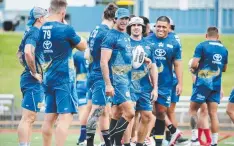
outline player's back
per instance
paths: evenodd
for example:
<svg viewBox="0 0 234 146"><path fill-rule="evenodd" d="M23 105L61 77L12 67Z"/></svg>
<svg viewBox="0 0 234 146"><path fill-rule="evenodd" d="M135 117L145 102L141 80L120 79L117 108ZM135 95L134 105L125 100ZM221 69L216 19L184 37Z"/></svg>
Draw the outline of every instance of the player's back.
<svg viewBox="0 0 234 146"><path fill-rule="evenodd" d="M59 22L53 21L55 22L47 22L41 27L40 34L40 49L42 49L43 54L44 58L44 62L43 66L45 67L45 74L44 80L45 84L50 85L57 85L65 83L74 82L75 78L75 73L73 60L72 51L72 47L76 45L80 42L80 38L76 36L74 29L70 26Z"/></svg>
<svg viewBox="0 0 234 146"><path fill-rule="evenodd" d="M219 41L213 41L209 40L203 42L198 45L195 51L194 57L200 58L199 65L197 73L196 85L205 85L209 87L210 89L215 90L220 90L221 82L221 78L223 69L225 64L227 64L228 51L227 50Z"/></svg>
<svg viewBox="0 0 234 146"><path fill-rule="evenodd" d="M94 80L98 79L102 79L102 74L100 65L101 51L101 45L103 40L107 33L109 29L110 28L106 25L102 24L97 26L96 27L90 34L90 38L89 36L88 44L90 49L91 56L89 70L90 77Z"/></svg>

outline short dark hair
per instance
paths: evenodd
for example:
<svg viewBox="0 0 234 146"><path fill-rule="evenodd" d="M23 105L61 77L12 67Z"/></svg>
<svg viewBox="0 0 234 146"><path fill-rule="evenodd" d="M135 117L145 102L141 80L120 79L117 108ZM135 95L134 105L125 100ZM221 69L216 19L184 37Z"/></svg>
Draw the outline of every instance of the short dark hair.
<svg viewBox="0 0 234 146"><path fill-rule="evenodd" d="M130 36L131 34L131 27L132 25L128 26L127 27L127 32ZM146 26L141 25L142 27L142 35L144 35L146 31Z"/></svg>
<svg viewBox="0 0 234 146"><path fill-rule="evenodd" d="M170 23L170 19L166 16L159 16L161 17L157 18L156 22L160 21L167 22L169 25Z"/></svg>
<svg viewBox="0 0 234 146"><path fill-rule="evenodd" d="M144 16L138 16L143 19L145 25L149 24L150 22L148 18Z"/></svg>
<svg viewBox="0 0 234 146"><path fill-rule="evenodd" d="M207 33L208 37L214 37L218 35L218 33L219 33L217 28L213 26L209 27L208 26Z"/></svg>
<svg viewBox="0 0 234 146"><path fill-rule="evenodd" d="M104 11L103 17L105 18L103 19L111 20L115 18L115 12L117 11L118 7L118 6L113 3L109 3L106 7Z"/></svg>
<svg viewBox="0 0 234 146"><path fill-rule="evenodd" d="M60 12L62 9L67 7L67 1L65 0L51 0L50 5L50 10L54 13Z"/></svg>

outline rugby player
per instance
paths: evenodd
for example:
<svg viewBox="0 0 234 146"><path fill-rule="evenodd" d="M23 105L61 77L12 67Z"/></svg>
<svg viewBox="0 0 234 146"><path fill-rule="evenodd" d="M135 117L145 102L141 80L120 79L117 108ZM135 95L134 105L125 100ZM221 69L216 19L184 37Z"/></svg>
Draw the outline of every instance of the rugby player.
<svg viewBox="0 0 234 146"><path fill-rule="evenodd" d="M118 146L122 145L121 140L126 129L129 123L134 116L134 109L131 102L130 91L129 87L131 82L132 58L132 52L129 35L126 33L126 29L129 19L130 14L128 9L123 8L119 8L115 14L115 20L116 22L112 30L110 30L104 39L101 48L101 66L104 82L105 80L105 91L107 96L111 96L113 105L112 108L112 117L110 125L110 130L111 138L115 140L115 145Z"/></svg>
<svg viewBox="0 0 234 146"><path fill-rule="evenodd" d="M39 29L43 24L45 20L45 16L47 15L47 11L45 9L38 7L34 7L30 12L28 24L29 28L25 33L18 50L17 55L21 64L24 66L24 70L21 76L20 83L21 91L23 95L22 103L21 105L23 109L21 119L17 129L19 141L19 146L30 146L30 143L32 131L32 125L36 119L36 113L41 110L42 104L44 97L44 91L42 85L42 70L38 61L38 53L36 49L39 43Z"/></svg>
<svg viewBox="0 0 234 146"><path fill-rule="evenodd" d="M89 96L92 100L92 108L89 119L88 118L87 129L87 145L89 146L93 146L94 144L94 138L96 130L97 121L99 120L99 124L106 146L111 146L110 136L109 131L109 115L108 106L109 98L105 93L105 82L104 82L102 74L100 65L101 51L101 46L103 39L106 35L109 30L113 27L115 19L115 13L118 8L117 7L114 3L109 3L103 13L103 19L101 24L97 26L96 27L91 33L88 42L91 56L89 70L89 77L88 77L90 89L90 94Z"/></svg>
<svg viewBox="0 0 234 146"><path fill-rule="evenodd" d="M44 72L44 76L43 81L45 85L45 89L46 107L45 111L46 113L42 127L43 143L44 146L48 146L51 145L52 135L52 130L56 121L55 140L55 146L64 146L67 135L67 132L73 118L73 114L77 112L77 98L75 84L75 71L73 58L72 53L73 46L74 47L82 51L86 49L87 45L86 41L80 38L76 33L72 26L65 24L65 17L66 13L67 1L65 0L51 0L50 5L49 11L49 15L45 24L41 27L40 32L40 47L39 47L41 55L40 62L41 60Z"/></svg>
<svg viewBox="0 0 234 146"><path fill-rule="evenodd" d="M80 145L85 145L86 135L86 126L88 118L89 112L90 114L91 107L90 100L88 105L88 100L86 95L88 91L87 84L87 78L88 66L89 64L87 59L86 59L88 55L87 51L84 52L80 51L76 51L73 56L75 68L76 68L76 88L78 99L79 120L80 124L80 135L77 141L77 144Z"/></svg>
<svg viewBox="0 0 234 146"><path fill-rule="evenodd" d="M147 64L142 64L139 68L135 69L132 70L132 80L130 89L132 100L133 98L136 103L136 112L140 112L141 118L140 123L137 131L137 135L136 146L143 146L144 141L146 137L148 129L145 127L149 127L149 124L151 120L152 111L152 107L151 100L155 101L157 100L158 92L157 80L158 76L156 64L154 60L154 52L152 52L151 48L148 44L148 43L143 36L146 30L146 27L142 18L138 17L133 17L130 21L127 28L127 31L131 38L131 45L133 49L140 46L144 49L145 55L147 58L151 59L152 63L150 69L147 66Z"/></svg>
<svg viewBox="0 0 234 146"><path fill-rule="evenodd" d="M230 96L229 101L226 112L227 112L227 113L231 119L234 124L234 88L233 88L231 93Z"/></svg>
<svg viewBox="0 0 234 146"><path fill-rule="evenodd" d="M157 146L161 146L162 144L163 137L165 128L165 118L167 110L170 106L171 102L171 97L173 78L173 65L178 81L178 83L176 87L176 95L180 95L182 91L182 69L181 52L181 48L179 43L174 39L169 38L168 36L170 24L170 22L169 18L165 16L162 16L157 19L156 24L156 34L148 37L147 39L150 41L154 48L155 57L159 75L158 76L158 97L156 103L155 101L156 119L157 117L155 124L154 137L156 145ZM171 143L172 146L175 143Z"/></svg>
<svg viewBox="0 0 234 146"><path fill-rule="evenodd" d="M219 38L218 29L215 27L208 27L206 37L207 40L199 44L196 48L194 53L193 60L191 66L191 71L196 74L196 80L194 86L193 92L191 98L190 108L190 112L191 116L190 123L192 130L192 137L191 139L192 145L200 145L198 140L198 136L197 121L198 121L197 112L200 107L202 103L207 103L208 113L211 121L211 125L212 139L211 146L216 146L218 141L218 129L219 131L217 112L218 105L220 102L221 83L222 73L226 71L228 58L228 52L226 48L219 42Z"/></svg>

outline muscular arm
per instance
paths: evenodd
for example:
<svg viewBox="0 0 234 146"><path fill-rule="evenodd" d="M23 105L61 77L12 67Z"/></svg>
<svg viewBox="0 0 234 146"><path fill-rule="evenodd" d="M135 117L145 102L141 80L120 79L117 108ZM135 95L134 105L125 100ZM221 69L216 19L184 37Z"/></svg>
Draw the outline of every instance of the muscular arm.
<svg viewBox="0 0 234 146"><path fill-rule="evenodd" d="M153 88L157 91L158 91L158 71L155 63L153 63L150 70L150 76Z"/></svg>
<svg viewBox="0 0 234 146"><path fill-rule="evenodd" d="M191 65L191 69L193 69L195 71L198 67L200 59L201 58L196 58L194 57Z"/></svg>
<svg viewBox="0 0 234 146"><path fill-rule="evenodd" d="M81 41L74 47L77 49L81 51L84 51L87 47L87 43L85 39L81 38Z"/></svg>
<svg viewBox="0 0 234 146"><path fill-rule="evenodd" d="M174 68L176 75L176 76L178 80L177 91L177 95L180 95L182 93L183 79L183 70L182 61L180 60L175 60L174 63Z"/></svg>
<svg viewBox="0 0 234 146"><path fill-rule="evenodd" d="M110 59L112 54L112 50L108 49L102 49L101 52L101 59L100 64L102 72L103 78L105 82L106 85L111 85L111 82L109 76L109 70L108 63Z"/></svg>
<svg viewBox="0 0 234 146"><path fill-rule="evenodd" d="M29 44L28 43L25 47L24 51L25 55L25 59L28 66L32 74L35 74L36 72L35 57L35 47L33 45Z"/></svg>

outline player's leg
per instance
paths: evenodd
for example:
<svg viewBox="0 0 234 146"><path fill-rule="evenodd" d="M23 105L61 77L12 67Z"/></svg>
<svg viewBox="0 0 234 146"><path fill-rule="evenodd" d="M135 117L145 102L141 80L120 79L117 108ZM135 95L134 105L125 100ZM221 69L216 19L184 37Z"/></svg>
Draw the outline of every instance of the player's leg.
<svg viewBox="0 0 234 146"><path fill-rule="evenodd" d="M137 139L137 135L140 122L141 118L140 120L140 114L137 110L135 113L134 122L132 129L131 140L131 142L136 143Z"/></svg>
<svg viewBox="0 0 234 146"><path fill-rule="evenodd" d="M234 124L234 90L232 90L229 100L229 102L227 106L227 110L226 111L229 116Z"/></svg>
<svg viewBox="0 0 234 146"><path fill-rule="evenodd" d="M208 113L207 104L205 103L203 103L200 108L200 111L198 117L198 138L201 145L205 145L207 143L208 146L211 142L211 139L209 125L209 117ZM204 132L206 139L206 143L202 141L202 138L201 140L202 134Z"/></svg>
<svg viewBox="0 0 234 146"><path fill-rule="evenodd" d="M22 89L23 94L22 107L23 107L22 116L17 130L18 132L19 142L22 146L23 145L25 144L30 145L32 129L32 126L36 118L36 112L39 112L44 98L44 92L42 86L39 84L33 85L33 88L29 89Z"/></svg>
<svg viewBox="0 0 234 146"><path fill-rule="evenodd" d="M152 113L152 108L153 110L150 99L151 93L149 92L140 92L142 93L138 95L139 97L136 104L136 111L140 112L141 118L138 128L137 137L137 146L143 146L145 140L148 132L148 128L151 121Z"/></svg>
<svg viewBox="0 0 234 146"><path fill-rule="evenodd" d="M55 132L55 140L56 146L63 146L65 143L67 137L68 129L73 119L73 114L76 113L77 113L77 104L75 101L77 98L76 90L75 85L74 83L68 83L66 84L65 84L54 87L55 91L56 101L57 108L57 112L59 115ZM61 102L62 101L64 102Z"/></svg>
<svg viewBox="0 0 234 146"><path fill-rule="evenodd" d="M219 125L218 114L217 116L218 105L220 102L221 95L220 90L218 91L212 90L209 96L208 95L207 101L208 113L211 121L211 125L212 139L211 146L217 146L218 140Z"/></svg>
<svg viewBox="0 0 234 146"><path fill-rule="evenodd" d="M94 138L97 126L97 122L98 122L100 116L102 115L104 116L104 120L107 120L108 123L100 123L99 125L102 127L106 128L105 125L109 125L109 118L107 113L103 114L103 113L108 102L108 99L105 94L105 85L103 80L99 80L101 81L97 81L93 84L92 91L92 107L89 118L88 117L87 128L87 137L88 135L87 141L87 145L89 146L93 146L94 144ZM109 136L108 131L109 131L109 127L107 127L107 129L104 129L104 134L107 136ZM110 140L109 142L108 141L106 145L110 145ZM106 140L108 140L107 138Z"/></svg>
<svg viewBox="0 0 234 146"><path fill-rule="evenodd" d="M43 146L51 146L52 142L53 127L57 119L58 115L57 113L46 113L44 117L44 120L42 126L42 130L43 142Z"/></svg>
<svg viewBox="0 0 234 146"><path fill-rule="evenodd" d="M46 103L45 109L45 113L44 120L42 126L43 145L44 146L51 146L53 130L53 127L56 121L58 116L57 111L56 99L55 98L54 92L49 86L45 87L45 105Z"/></svg>
<svg viewBox="0 0 234 146"><path fill-rule="evenodd" d="M111 146L110 135L109 128L110 124L109 115L110 106L111 105L107 104L104 109L103 113L102 114L99 118L99 126L103 140L104 140L106 146Z"/></svg>
<svg viewBox="0 0 234 146"><path fill-rule="evenodd" d="M91 110L91 104L92 104L91 100L88 100L88 99L84 93L78 93L78 108L79 114L80 130L80 135L77 142L77 145L83 145L86 139L86 126L88 118L88 116ZM88 93L87 97L89 95Z"/></svg>
<svg viewBox="0 0 234 146"><path fill-rule="evenodd" d="M118 105L114 105L114 103L111 108L111 116L110 125L110 129L109 127L111 141L112 145L114 144L115 140L115 134L118 121L122 115L122 111L120 107Z"/></svg>
<svg viewBox="0 0 234 146"><path fill-rule="evenodd" d="M133 106L132 105L129 89L129 87L125 85L120 86L116 87L115 88L115 95L113 99L113 103L119 104L119 108L120 107L123 114L122 115L118 121L116 126L114 138L115 139L115 143L117 146L121 145L121 141L124 133L129 123L133 118L135 114L135 111Z"/></svg>
<svg viewBox="0 0 234 146"><path fill-rule="evenodd" d="M157 102L155 102L156 119L156 122L155 123L153 136L156 144L157 146L161 146L164 138L165 124L165 118L167 110L167 109L170 105L170 103L171 101L169 96L167 97L159 95L158 96Z"/></svg>

